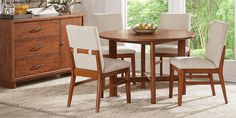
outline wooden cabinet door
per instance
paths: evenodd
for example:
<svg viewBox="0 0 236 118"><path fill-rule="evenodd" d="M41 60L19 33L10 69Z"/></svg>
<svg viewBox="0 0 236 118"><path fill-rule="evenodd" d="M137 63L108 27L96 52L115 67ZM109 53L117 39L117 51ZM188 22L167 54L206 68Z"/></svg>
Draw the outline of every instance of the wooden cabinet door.
<svg viewBox="0 0 236 118"><path fill-rule="evenodd" d="M69 48L69 44L67 36L66 27L66 25L70 24L73 25L78 25L82 26L83 24L83 18L81 17L76 17L78 18L74 18L62 19L61 22L61 40L60 49L62 62L61 66L62 64L62 68L66 68L70 67L71 63Z"/></svg>

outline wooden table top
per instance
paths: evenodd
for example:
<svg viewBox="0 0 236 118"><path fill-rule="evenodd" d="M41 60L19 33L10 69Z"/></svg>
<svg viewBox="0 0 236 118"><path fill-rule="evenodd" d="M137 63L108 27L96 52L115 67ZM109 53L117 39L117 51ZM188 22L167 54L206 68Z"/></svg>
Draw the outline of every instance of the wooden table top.
<svg viewBox="0 0 236 118"><path fill-rule="evenodd" d="M153 34L137 34L133 31L130 29L122 29L124 30L120 30L110 31L102 32L98 35L100 35L100 38L105 38L103 39L111 40L119 42L123 42L138 43L143 43L156 42L157 44L160 43L164 43L174 41L176 41L188 39L195 37L195 33L187 31L179 30L174 30L160 29L156 30Z"/></svg>

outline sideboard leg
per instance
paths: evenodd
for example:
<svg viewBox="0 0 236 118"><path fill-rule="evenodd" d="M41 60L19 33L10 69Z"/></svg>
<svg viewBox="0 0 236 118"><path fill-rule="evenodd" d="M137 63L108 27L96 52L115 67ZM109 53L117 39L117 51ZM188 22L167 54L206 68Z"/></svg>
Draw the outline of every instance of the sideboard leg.
<svg viewBox="0 0 236 118"><path fill-rule="evenodd" d="M11 88L16 88L16 82L10 82L4 81L0 81L0 87Z"/></svg>

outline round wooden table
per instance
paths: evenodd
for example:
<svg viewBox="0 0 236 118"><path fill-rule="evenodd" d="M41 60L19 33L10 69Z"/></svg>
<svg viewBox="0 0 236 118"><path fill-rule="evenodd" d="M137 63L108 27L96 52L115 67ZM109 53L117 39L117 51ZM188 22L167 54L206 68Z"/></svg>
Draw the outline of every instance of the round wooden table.
<svg viewBox="0 0 236 118"><path fill-rule="evenodd" d="M155 45L161 44L167 42L178 41L178 55L181 56L185 55L185 40L188 39L195 37L195 33L187 31L179 30L177 30L159 29L152 34L137 34L132 31L133 30L127 29L123 29L125 30L120 30L101 32L99 37L105 39L109 40L109 56L112 58L116 58L117 50L117 42L124 42L141 44L141 76L144 76L145 72L145 45L150 45L150 78L151 76L150 83L151 99L151 103L154 104L156 103L156 87L155 83L156 79L156 73L155 64L156 66L155 57ZM110 96L117 96L117 87L110 87ZM114 77L110 77L110 81L109 81L111 85L117 83L117 79L116 76L112 76Z"/></svg>

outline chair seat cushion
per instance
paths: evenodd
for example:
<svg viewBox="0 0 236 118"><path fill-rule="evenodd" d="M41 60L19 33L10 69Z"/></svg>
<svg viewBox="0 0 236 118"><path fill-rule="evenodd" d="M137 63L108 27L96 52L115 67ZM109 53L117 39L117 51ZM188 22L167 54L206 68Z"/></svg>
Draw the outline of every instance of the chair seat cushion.
<svg viewBox="0 0 236 118"><path fill-rule="evenodd" d="M119 48L118 46L117 53L118 54L128 54L132 53L132 54L136 53L136 51L131 49ZM109 55L109 49L104 49L103 47L103 55Z"/></svg>
<svg viewBox="0 0 236 118"><path fill-rule="evenodd" d="M170 64L174 65L175 66L180 69L203 69L216 68L215 64L209 60L205 58L195 57L175 57L171 59L170 60Z"/></svg>
<svg viewBox="0 0 236 118"><path fill-rule="evenodd" d="M129 62L121 60L108 58L104 58L104 68L103 73L106 73L122 69L129 68L131 64Z"/></svg>
<svg viewBox="0 0 236 118"><path fill-rule="evenodd" d="M168 53L177 54L178 52L178 46L176 45L172 45L168 44L170 45L166 44L160 44L162 45L157 45L155 49L155 52L158 53ZM189 51L189 49L186 45L186 47L185 49L187 53Z"/></svg>

